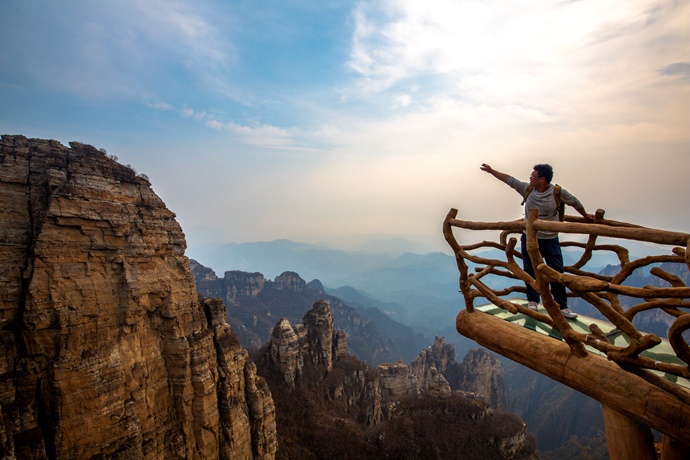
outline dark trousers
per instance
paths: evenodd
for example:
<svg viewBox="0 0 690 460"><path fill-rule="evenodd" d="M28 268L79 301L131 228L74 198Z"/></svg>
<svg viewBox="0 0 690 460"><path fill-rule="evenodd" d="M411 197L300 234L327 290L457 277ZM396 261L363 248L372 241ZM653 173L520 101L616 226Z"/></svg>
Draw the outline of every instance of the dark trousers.
<svg viewBox="0 0 690 460"><path fill-rule="evenodd" d="M549 239L538 239L539 250L544 260L548 266L560 273L564 273L564 263L560 243L558 237ZM566 289L564 285L557 283L550 283L551 291L555 301L562 309L567 307L567 300ZM521 251L523 258L523 266L525 271L531 276L535 278L534 270L527 251L526 236L523 232L521 239ZM539 293L526 284L528 301L540 302L540 297Z"/></svg>

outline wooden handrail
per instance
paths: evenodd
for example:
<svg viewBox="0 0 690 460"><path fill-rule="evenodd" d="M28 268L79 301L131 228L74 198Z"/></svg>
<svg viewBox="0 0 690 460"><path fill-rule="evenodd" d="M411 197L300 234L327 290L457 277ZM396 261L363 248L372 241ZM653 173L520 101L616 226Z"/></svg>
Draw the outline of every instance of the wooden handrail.
<svg viewBox="0 0 690 460"><path fill-rule="evenodd" d="M468 311L473 311L475 298L482 297L509 311L522 313L558 329L575 356L585 356L584 344L597 348L613 361L668 373L686 378L690 377L690 348L681 333L690 328L690 312L684 310L690 305L690 289L681 279L658 268L653 268L651 274L666 282L669 286L630 287L622 284L639 269L660 263L673 263L690 270L689 254L690 234L643 227L638 225L604 219L602 210L597 210L597 219L590 221L583 218L567 216L564 222L538 220L537 210L531 210L527 220L496 222L476 222L457 219L457 209L451 209L443 223L443 235L455 254L460 273L459 285ZM557 281L570 289L572 295L582 298L598 309L603 315L630 338L631 344L624 348L574 332L552 297L548 285ZM685 364L660 363L640 356L640 352L654 347L660 339L655 335L642 333L633 326L632 321L637 313L655 308L662 309L675 318L667 336L676 354ZM587 243L563 242L563 246L576 246L584 249L579 261L561 274L544 264L539 253L536 237L537 230L589 236ZM496 276L528 284L539 292L548 315L532 311L523 305L500 298L516 292L526 292L525 287L518 284L496 291L480 280L489 275ZM599 236L673 246L672 253L649 256L630 262L626 247L612 244L596 245ZM600 250L613 251L619 256L620 266L619 272L609 277L590 272L584 268L595 252ZM453 232L454 228L469 230L496 230L501 232L499 242L487 241L463 246L458 243ZM516 238L509 235L523 232L527 234L527 250L536 269L534 279L514 260L523 256L515 250ZM485 248L498 249L504 251L505 259L486 258L469 252ZM621 308L620 295L641 301L626 310ZM479 265L475 274L469 272L467 262Z"/></svg>

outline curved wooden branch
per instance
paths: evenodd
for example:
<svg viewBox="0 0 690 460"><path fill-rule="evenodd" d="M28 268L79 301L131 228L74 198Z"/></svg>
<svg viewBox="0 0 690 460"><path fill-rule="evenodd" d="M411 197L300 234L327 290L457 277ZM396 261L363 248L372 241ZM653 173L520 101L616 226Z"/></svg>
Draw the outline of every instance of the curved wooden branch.
<svg viewBox="0 0 690 460"><path fill-rule="evenodd" d="M636 270L650 265L656 263L670 262L673 263L681 262L682 258L671 255L661 255L657 256L649 256L636 260L625 265L622 269L611 281L614 284L621 284Z"/></svg>
<svg viewBox="0 0 690 460"><path fill-rule="evenodd" d="M678 277L667 272L663 270L659 267L653 267L650 271L651 274L666 281L674 287L685 287L685 283Z"/></svg>
<svg viewBox="0 0 690 460"><path fill-rule="evenodd" d="M608 251L616 253L616 254L621 266L625 266L630 263L629 256L629 251L625 248L621 246L617 245L606 244L604 245L595 245L592 249L592 251ZM572 241L565 241L560 243L562 247L575 247L586 248L586 244L580 242ZM566 272L568 268L573 269L577 269L581 267L574 265L566 268Z"/></svg>
<svg viewBox="0 0 690 460"><path fill-rule="evenodd" d="M582 268L585 264L591 260L592 255L596 242L597 236L593 235L590 235L586 244L584 248L584 251L580 259L573 265L573 269L578 269Z"/></svg>
<svg viewBox="0 0 690 460"><path fill-rule="evenodd" d="M690 308L690 301L686 301L681 299L659 299L641 303L633 306L624 312L624 316L630 321L632 322L635 316L640 312L650 310L657 308L661 309L670 315L675 317L679 317L685 314L690 314L678 309L681 308Z"/></svg>
<svg viewBox="0 0 690 460"><path fill-rule="evenodd" d="M677 356L685 362L690 364L690 347L685 341L682 336L683 332L690 329L690 314L686 314L678 318L669 329L669 342L673 348Z"/></svg>
<svg viewBox="0 0 690 460"><path fill-rule="evenodd" d="M448 223L453 226L471 230L508 230L513 233L523 232L525 226L524 221L520 220L519 221L497 222L477 222L465 221L453 218Z"/></svg>
<svg viewBox="0 0 690 460"><path fill-rule="evenodd" d="M526 229L526 237L527 251L531 260L533 267L536 267L535 272L537 289L542 299L542 303L553 320L554 324L570 347L574 355L581 357L586 356L587 352L581 342L572 338L573 332L567 321L563 316L559 306L552 297L549 285L549 281L546 277L542 276L539 267L544 266L543 260L539 251L539 247L537 237L537 232L535 224L538 220L538 209L531 209L528 213L528 217Z"/></svg>

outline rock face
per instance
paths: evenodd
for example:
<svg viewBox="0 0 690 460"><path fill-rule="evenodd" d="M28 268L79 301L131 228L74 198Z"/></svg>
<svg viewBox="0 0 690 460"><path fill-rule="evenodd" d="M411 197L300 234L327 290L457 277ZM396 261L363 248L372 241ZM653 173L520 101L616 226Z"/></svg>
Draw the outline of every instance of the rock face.
<svg viewBox="0 0 690 460"><path fill-rule="evenodd" d="M304 356L303 352L304 344L304 328L301 324L294 328L292 326L286 318L282 318L274 329L270 342L269 351L270 361L274 369L280 374L287 385L292 388L295 386L297 378L300 376L304 367Z"/></svg>
<svg viewBox="0 0 690 460"><path fill-rule="evenodd" d="M225 322L225 310L221 301L199 302L185 250L184 235L174 216L152 190L148 181L89 146L71 142L70 149L55 141L36 140L18 136L3 136L0 142L0 340L0 452L8 458L273 458L277 447L272 395Z"/></svg>
<svg viewBox="0 0 690 460"><path fill-rule="evenodd" d="M228 286L226 297L226 301L228 304L235 303L238 296L242 297L255 298L264 288L265 279L263 275L259 273L251 273L251 274L239 271L230 271L225 273L225 285Z"/></svg>
<svg viewBox="0 0 690 460"><path fill-rule="evenodd" d="M348 358L345 331L334 329L334 323L329 304L324 301L317 301L304 316L303 323L292 326L286 318L282 318L275 327L271 339L263 349L273 378L280 380L291 391L304 385L314 384L314 381L306 382L308 374L313 380L325 378L334 370L334 364ZM344 408L356 408L358 422L370 426L383 420L381 390L377 376L365 371L366 367L361 363L339 374L337 378L331 379L329 386L325 390L331 401L338 401Z"/></svg>
<svg viewBox="0 0 690 460"><path fill-rule="evenodd" d="M452 392L449 384L443 375L436 368L432 367L428 372L425 381L426 383L424 391L428 396L439 398L446 398L450 396Z"/></svg>
<svg viewBox="0 0 690 460"><path fill-rule="evenodd" d="M328 303L324 302L317 302L313 306L305 315L303 319L304 328L306 329L306 353L305 360L311 364L322 367L329 373L332 369L333 359L335 352L333 345L335 333L333 320Z"/></svg>
<svg viewBox="0 0 690 460"><path fill-rule="evenodd" d="M302 375L305 364L316 368L320 368L327 373L333 369L333 362L346 353L345 334L334 329L333 319L328 302L319 301L304 315L303 323L293 327L286 318L282 318L275 327L271 339L267 345L270 364L283 378L288 387L294 387L297 381Z"/></svg>
<svg viewBox="0 0 690 460"><path fill-rule="evenodd" d="M497 411L473 394L452 390L448 380L436 366L445 370L462 367L455 362L453 347L446 344L444 338L437 338L433 346L423 351L410 369L403 363L381 365L375 370L353 356L348 356L340 337L344 333L335 330L328 302L318 301L304 316L302 323L293 326L283 317L275 326L271 340L258 353L257 362L263 375L270 381L276 403L280 455L284 458L466 458L535 459L535 442L522 421L516 416Z"/></svg>
<svg viewBox="0 0 690 460"><path fill-rule="evenodd" d="M456 390L462 388L457 385L458 375L460 371L460 367L455 358L455 350L452 344L447 344L444 337L435 337L433 345L421 351L420 353L411 364L409 371L412 376L413 381L419 382L419 389L425 389L428 385L426 381L432 368L444 376L447 381L453 382L452 387Z"/></svg>
<svg viewBox="0 0 690 460"><path fill-rule="evenodd" d="M462 377L458 385L464 389L478 394L482 399L486 401L494 407L501 410L505 410L507 406L505 385L503 377L502 365L496 357L485 349L481 348L474 348L468 352L463 360L462 367Z"/></svg>
<svg viewBox="0 0 690 460"><path fill-rule="evenodd" d="M401 397L417 391L417 379L411 380L412 375L408 371L408 366L401 362L394 364L380 364L377 368L381 376L381 384L387 399L395 400Z"/></svg>
<svg viewBox="0 0 690 460"><path fill-rule="evenodd" d="M274 281L274 285L277 290L290 290L296 292L301 292L305 290L307 286L307 284L297 273L293 272L285 272L280 275L276 277Z"/></svg>
<svg viewBox="0 0 690 460"><path fill-rule="evenodd" d="M493 355L484 349L475 348L468 352L462 364L456 363L454 345L447 344L444 337L435 337L433 345L423 350L408 367L404 363L378 365L378 369L381 374L384 394L393 398L408 394L423 394L436 397L447 397L454 391L485 402L496 409L505 410L506 406L505 386L503 380L503 373L501 364Z"/></svg>

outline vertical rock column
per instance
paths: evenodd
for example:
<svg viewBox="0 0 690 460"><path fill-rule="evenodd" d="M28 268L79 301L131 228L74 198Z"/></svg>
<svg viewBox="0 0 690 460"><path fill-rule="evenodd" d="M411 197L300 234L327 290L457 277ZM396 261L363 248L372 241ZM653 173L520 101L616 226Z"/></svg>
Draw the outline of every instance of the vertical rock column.
<svg viewBox="0 0 690 460"><path fill-rule="evenodd" d="M323 366L328 373L332 370L333 356L333 339L334 325L329 304L324 301L318 301L313 306L303 317L303 322L304 326L307 331L307 338L308 348L305 360L313 364Z"/></svg>

